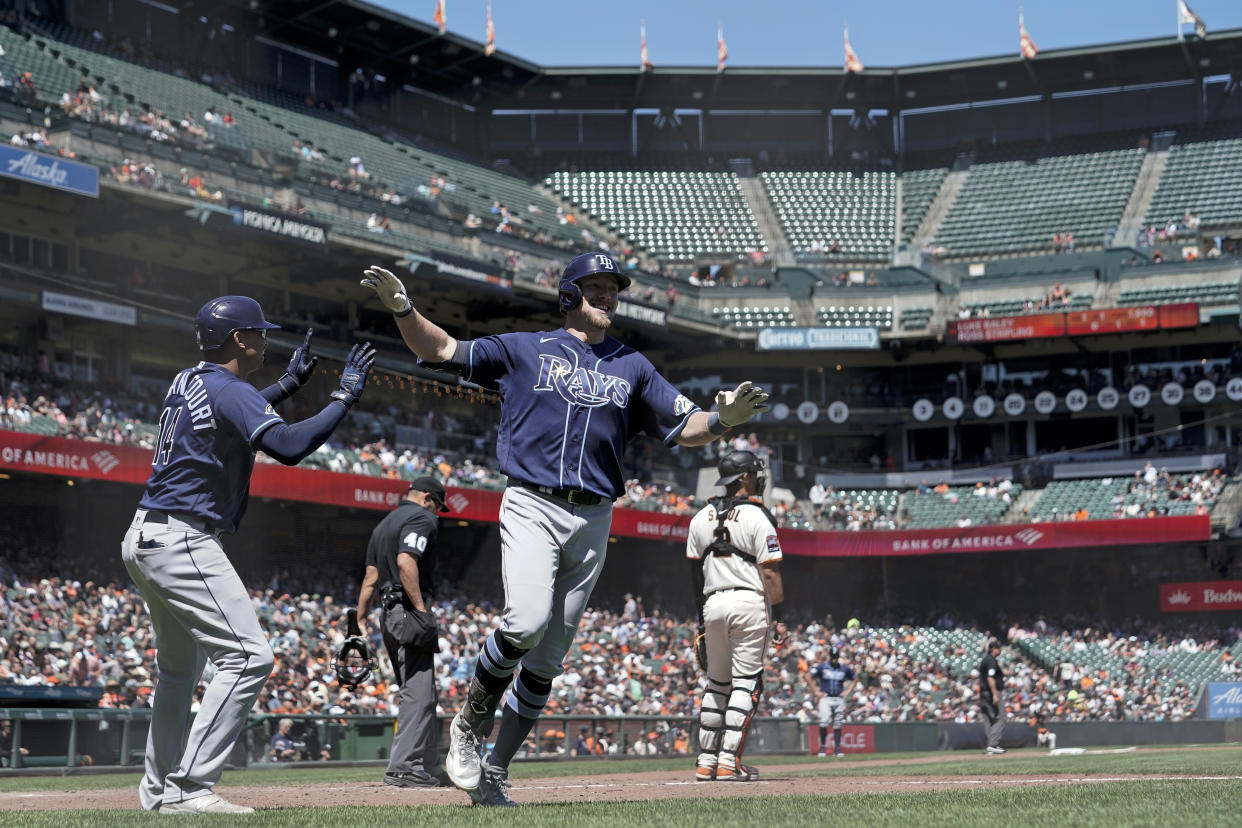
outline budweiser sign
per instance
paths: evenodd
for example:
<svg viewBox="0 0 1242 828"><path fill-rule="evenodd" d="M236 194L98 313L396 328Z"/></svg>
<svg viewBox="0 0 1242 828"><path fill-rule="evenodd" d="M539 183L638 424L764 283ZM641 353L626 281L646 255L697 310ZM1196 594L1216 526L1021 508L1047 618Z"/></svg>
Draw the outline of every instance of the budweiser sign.
<svg viewBox="0 0 1242 828"><path fill-rule="evenodd" d="M1242 581L1220 581L1216 582L1194 582L1168 583L1160 585L1160 607L1162 612L1221 611L1229 611L1242 610Z"/></svg>

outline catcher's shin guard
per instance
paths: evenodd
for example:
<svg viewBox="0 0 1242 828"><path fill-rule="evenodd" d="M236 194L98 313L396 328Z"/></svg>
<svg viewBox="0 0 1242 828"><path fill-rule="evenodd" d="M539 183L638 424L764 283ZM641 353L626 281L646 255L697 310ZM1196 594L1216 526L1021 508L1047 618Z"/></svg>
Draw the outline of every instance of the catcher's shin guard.
<svg viewBox="0 0 1242 828"><path fill-rule="evenodd" d="M726 754L736 758L739 763L744 749L746 734L750 723L758 708L762 687L762 671L752 675L734 679L726 713L721 746L722 764Z"/></svg>
<svg viewBox="0 0 1242 828"><path fill-rule="evenodd" d="M705 687L699 714L699 739L701 754L714 756L719 753L722 741L721 737L725 726L725 710L728 703L729 685L716 683L709 678Z"/></svg>

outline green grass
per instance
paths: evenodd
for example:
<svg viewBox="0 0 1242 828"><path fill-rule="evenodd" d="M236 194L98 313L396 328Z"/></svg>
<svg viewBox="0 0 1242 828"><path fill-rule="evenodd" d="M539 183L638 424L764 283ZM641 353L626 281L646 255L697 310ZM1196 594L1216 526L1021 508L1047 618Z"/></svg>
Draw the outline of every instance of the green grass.
<svg viewBox="0 0 1242 828"><path fill-rule="evenodd" d="M271 810L246 816L210 818L212 826L392 826L432 824L440 828L472 826L568 828L641 825L645 828L684 828L689 825L734 826L786 826L829 825L946 827L1020 825L1081 828L1180 824L1235 826L1242 806L1242 786L1228 782L1161 782L1139 781L1070 786L876 794L687 799L607 804L602 803L535 805L503 811L440 806L370 807ZM149 825L163 821L159 815L127 811L65 811L9 814L10 822L31 828L93 828L100 825Z"/></svg>
<svg viewBox="0 0 1242 828"><path fill-rule="evenodd" d="M1142 748L1133 753L1067 756L1049 756L1045 751L1012 753L1002 758L914 763L873 767L847 760L839 762L825 760L825 766L814 770L785 772L781 775L798 776L968 776L1072 774L1077 775L1153 774L1166 775L1242 775L1242 747L1228 750L1143 752Z"/></svg>

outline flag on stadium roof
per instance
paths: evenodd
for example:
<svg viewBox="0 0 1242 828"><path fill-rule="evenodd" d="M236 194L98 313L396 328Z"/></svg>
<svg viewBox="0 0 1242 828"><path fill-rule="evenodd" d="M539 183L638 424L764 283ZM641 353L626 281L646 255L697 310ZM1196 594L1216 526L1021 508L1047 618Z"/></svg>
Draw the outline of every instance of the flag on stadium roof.
<svg viewBox="0 0 1242 828"><path fill-rule="evenodd" d="M718 21L717 46L717 70L722 71L726 68L728 53L727 46L724 38L722 24Z"/></svg>
<svg viewBox="0 0 1242 828"><path fill-rule="evenodd" d="M645 28L645 20L640 23L640 69L645 72L650 70L654 67L650 60L647 46Z"/></svg>
<svg viewBox="0 0 1242 828"><path fill-rule="evenodd" d="M1024 59L1032 59L1038 54L1038 48L1028 33L1025 27L1023 11L1020 6L1019 13L1020 53Z"/></svg>
<svg viewBox="0 0 1242 828"><path fill-rule="evenodd" d="M433 16L433 20L438 26L440 34L444 34L447 28L446 21L446 10L445 8L446 0L437 0L436 8Z"/></svg>
<svg viewBox="0 0 1242 828"><path fill-rule="evenodd" d="M1206 36L1206 27L1203 21L1188 5L1184 0L1178 0L1177 4L1178 20L1178 39L1182 41L1183 37L1182 27L1190 23L1194 26L1196 35L1201 38Z"/></svg>
<svg viewBox="0 0 1242 828"><path fill-rule="evenodd" d="M846 72L860 72L865 68L851 46L848 33L848 25L844 25L844 67Z"/></svg>
<svg viewBox="0 0 1242 828"><path fill-rule="evenodd" d="M495 29L493 21L491 4L490 0L487 4L486 18L485 55L491 56L496 51L495 38Z"/></svg>

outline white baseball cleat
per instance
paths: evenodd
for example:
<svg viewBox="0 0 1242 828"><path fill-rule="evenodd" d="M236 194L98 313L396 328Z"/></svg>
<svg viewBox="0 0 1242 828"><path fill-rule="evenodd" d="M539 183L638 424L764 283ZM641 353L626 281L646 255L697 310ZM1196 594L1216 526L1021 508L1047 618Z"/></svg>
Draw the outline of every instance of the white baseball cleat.
<svg viewBox="0 0 1242 828"><path fill-rule="evenodd" d="M234 804L213 793L178 802L163 802L157 811L162 814L192 815L201 814L244 814L255 813L253 808Z"/></svg>
<svg viewBox="0 0 1242 828"><path fill-rule="evenodd" d="M482 770L480 743L480 738L464 721L459 713L453 720L450 729L450 743L444 763L445 770L453 785L464 791L473 791L479 787Z"/></svg>

